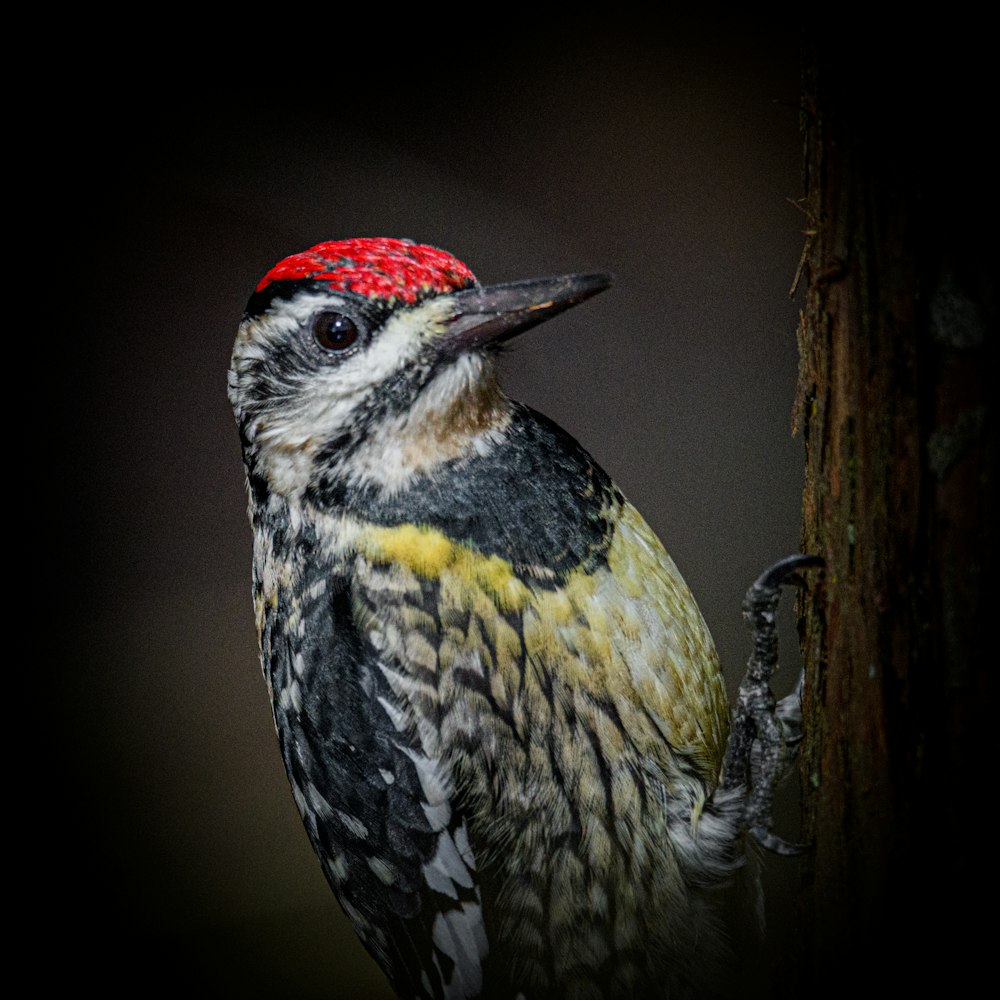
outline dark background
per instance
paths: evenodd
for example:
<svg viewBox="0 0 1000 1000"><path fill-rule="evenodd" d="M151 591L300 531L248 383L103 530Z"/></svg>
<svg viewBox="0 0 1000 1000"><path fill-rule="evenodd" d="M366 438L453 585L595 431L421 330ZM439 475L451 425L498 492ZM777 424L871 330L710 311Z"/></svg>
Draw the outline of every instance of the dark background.
<svg viewBox="0 0 1000 1000"><path fill-rule="evenodd" d="M54 416L55 458L28 497L55 547L33 571L33 594L49 609L38 637L53 666L16 668L26 726L15 766L30 813L28 839L40 878L23 902L24 926L59 942L42 982L102 985L113 996L156 986L221 996L377 996L382 980L348 929L309 849L282 772L256 649L250 595L250 549L239 446L224 386L231 345L244 303L259 277L278 259L325 239L387 234L439 245L464 260L484 283L570 271L610 270L614 289L519 340L504 361L507 391L559 421L595 455L659 533L698 597L734 690L748 650L739 608L745 586L771 561L798 549L802 443L789 435L796 371L797 302L788 296L803 243L798 123L798 41L794 33L707 22L623 36L598 28L568 35L558 27L469 33L431 42L398 33L392 49L357 33L286 68L267 58L294 35L289 24L263 26L251 45L234 46L223 72L204 79L174 50L168 80L138 57L67 79L60 107L63 132L45 161L65 168L63 214L37 235L48 286L31 302L41 329L42 406ZM768 861L774 941L788 929L793 862ZM296 38L326 29L299 22Z"/></svg>

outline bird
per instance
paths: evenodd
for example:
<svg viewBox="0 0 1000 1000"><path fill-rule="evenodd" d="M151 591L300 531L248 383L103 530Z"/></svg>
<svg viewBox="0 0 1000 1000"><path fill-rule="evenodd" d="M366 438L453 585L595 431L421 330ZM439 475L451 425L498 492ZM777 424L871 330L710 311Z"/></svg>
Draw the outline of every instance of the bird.
<svg viewBox="0 0 1000 1000"><path fill-rule="evenodd" d="M483 286L460 259L431 245L383 236L326 241L287 257L266 273L250 296L235 342L227 386L242 444L253 545L253 592L261 661L291 792L326 878L361 940L400 997L546 999L715 996L731 953L720 902L747 864L748 736L725 775L731 717L719 658L697 602L656 534L591 455L559 425L503 393L496 361L507 340L609 288L609 274L583 273Z"/></svg>

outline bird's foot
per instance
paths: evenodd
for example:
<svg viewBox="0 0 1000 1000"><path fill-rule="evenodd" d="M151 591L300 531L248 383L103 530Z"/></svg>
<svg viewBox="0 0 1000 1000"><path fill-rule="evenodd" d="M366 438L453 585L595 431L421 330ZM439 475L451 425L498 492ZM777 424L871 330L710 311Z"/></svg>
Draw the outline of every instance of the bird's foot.
<svg viewBox="0 0 1000 1000"><path fill-rule="evenodd" d="M776 612L783 585L805 586L806 582L800 571L823 566L822 558L798 554L781 560L765 571L747 591L742 610L753 635L753 650L739 691L726 752L723 786L729 788L742 785L747 789L745 824L751 835L765 848L779 854L792 855L803 852L802 846L784 840L772 831L772 813L775 787L793 759L803 735L801 701L804 678L801 674L795 690L777 703L770 687L770 679L777 666L778 652Z"/></svg>

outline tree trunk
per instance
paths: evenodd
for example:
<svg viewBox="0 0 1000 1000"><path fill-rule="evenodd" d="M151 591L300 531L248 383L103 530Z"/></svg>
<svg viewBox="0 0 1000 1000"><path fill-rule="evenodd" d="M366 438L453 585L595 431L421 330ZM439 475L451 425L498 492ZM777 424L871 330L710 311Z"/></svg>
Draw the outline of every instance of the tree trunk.
<svg viewBox="0 0 1000 1000"><path fill-rule="evenodd" d="M805 206L809 232L803 272L808 292L799 330L801 361L796 420L807 446L802 550L826 558L823 580L804 597L802 622L807 684L802 772L806 855L799 974L791 995L824 996L856 987L900 986L946 970L949 994L980 960L991 919L971 913L975 889L992 875L988 729L994 710L986 595L996 534L996 251L993 155L978 146L995 115L985 109L974 50L942 62L948 39L871 38L866 45L827 34L807 40L804 67Z"/></svg>

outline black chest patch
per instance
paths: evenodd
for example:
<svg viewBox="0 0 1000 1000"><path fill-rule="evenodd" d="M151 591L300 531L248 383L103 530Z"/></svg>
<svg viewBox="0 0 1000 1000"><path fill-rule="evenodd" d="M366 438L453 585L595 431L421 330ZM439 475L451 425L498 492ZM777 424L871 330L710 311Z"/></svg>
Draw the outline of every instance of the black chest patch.
<svg viewBox="0 0 1000 1000"><path fill-rule="evenodd" d="M485 555L498 555L520 570L538 576L538 569L550 571L557 577L580 565L591 570L604 561L613 527L607 520L608 507L622 499L609 477L571 436L549 419L517 403L504 442L487 454L444 462L432 476L420 475L404 490L387 498L371 486L317 496L318 502L345 507L372 523L388 526L410 523L431 527Z"/></svg>

